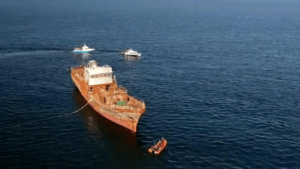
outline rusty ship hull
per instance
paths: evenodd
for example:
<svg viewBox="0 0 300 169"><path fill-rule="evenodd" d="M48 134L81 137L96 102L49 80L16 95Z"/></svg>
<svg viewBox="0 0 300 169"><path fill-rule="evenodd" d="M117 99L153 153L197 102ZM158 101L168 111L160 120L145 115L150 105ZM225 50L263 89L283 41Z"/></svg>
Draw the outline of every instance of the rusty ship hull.
<svg viewBox="0 0 300 169"><path fill-rule="evenodd" d="M88 84L84 79L84 66L73 68L71 70L71 76L74 83L76 87L77 87L81 94L94 110L102 116L111 121L135 133L137 132L137 127L140 117L144 113L146 108L145 103L127 94L126 90L117 86L116 80L111 81L113 83L90 86ZM130 106L120 106L115 104L113 101L120 100L120 95L124 97L128 103L133 104ZM111 102L109 104L108 101L110 98Z"/></svg>

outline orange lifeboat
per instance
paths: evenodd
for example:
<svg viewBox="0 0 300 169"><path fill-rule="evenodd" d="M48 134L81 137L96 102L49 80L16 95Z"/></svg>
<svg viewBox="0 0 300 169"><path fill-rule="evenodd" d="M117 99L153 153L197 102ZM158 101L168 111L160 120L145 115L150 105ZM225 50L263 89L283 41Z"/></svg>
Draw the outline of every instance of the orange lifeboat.
<svg viewBox="0 0 300 169"><path fill-rule="evenodd" d="M167 140L163 138L162 139L158 141L155 145L151 146L148 150L149 153L152 154L158 155L166 148L167 144Z"/></svg>

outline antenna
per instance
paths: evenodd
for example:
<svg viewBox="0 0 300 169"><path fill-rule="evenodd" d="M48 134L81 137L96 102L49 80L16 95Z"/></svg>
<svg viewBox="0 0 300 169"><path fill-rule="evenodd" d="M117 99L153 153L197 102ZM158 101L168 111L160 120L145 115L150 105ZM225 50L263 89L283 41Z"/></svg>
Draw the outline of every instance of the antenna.
<svg viewBox="0 0 300 169"><path fill-rule="evenodd" d="M117 87L117 82L116 77L114 74L114 79Z"/></svg>

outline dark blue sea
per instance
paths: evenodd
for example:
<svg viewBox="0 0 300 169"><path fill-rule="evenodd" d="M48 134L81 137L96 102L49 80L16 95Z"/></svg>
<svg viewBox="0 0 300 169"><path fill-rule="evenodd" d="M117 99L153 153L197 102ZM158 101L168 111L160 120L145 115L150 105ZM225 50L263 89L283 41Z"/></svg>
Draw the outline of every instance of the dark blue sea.
<svg viewBox="0 0 300 169"><path fill-rule="evenodd" d="M160 0L145 1L129 0L125 1L117 0L62 0L44 1L32 0L16 1L0 0L0 160L1 168L168 168L236 168L247 168L251 169L266 168L300 168L300 2L277 0L245 1L229 0ZM71 114L87 103L73 84L70 75L70 67L87 64L91 60L96 60L99 65L111 65L119 84L125 87L129 94L145 101L147 108L139 123L136 136L105 119L88 106L76 113ZM147 149L162 137L168 140L168 148L160 156L152 156L147 153ZM85 44L97 50L88 55L72 54L72 50ZM124 57L119 53L131 47L142 54L140 59Z"/></svg>

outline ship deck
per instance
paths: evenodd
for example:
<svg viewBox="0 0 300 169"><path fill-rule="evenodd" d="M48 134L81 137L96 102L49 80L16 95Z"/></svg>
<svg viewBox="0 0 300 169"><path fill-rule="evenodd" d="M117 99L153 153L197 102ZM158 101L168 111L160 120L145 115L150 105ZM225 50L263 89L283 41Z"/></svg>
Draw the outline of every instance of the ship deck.
<svg viewBox="0 0 300 169"><path fill-rule="evenodd" d="M113 83L97 85L89 86L85 80L84 77L84 68L85 67L81 66L76 68L72 68L71 76L77 81L77 87L80 88L81 92L86 98L87 99L92 97L95 102L104 107L107 109L112 110L119 112L126 113L136 113L143 114L145 110L145 104L144 102L139 100L128 94L126 89L120 86L117 86L116 80L114 78Z"/></svg>

